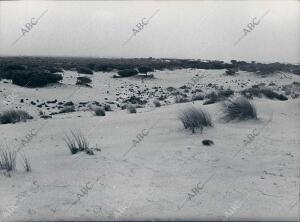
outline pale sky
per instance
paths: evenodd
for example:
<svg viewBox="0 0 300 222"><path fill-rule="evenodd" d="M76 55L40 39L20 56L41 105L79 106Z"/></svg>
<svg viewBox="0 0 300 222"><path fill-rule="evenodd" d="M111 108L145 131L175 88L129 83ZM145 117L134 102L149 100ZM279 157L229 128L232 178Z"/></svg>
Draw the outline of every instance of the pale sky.
<svg viewBox="0 0 300 222"><path fill-rule="evenodd" d="M0 55L61 56L116 57L137 58L141 57L168 58L181 58L219 60L228 61L232 59L249 61L253 60L261 62L279 62L300 63L300 1L280 1L18 1L0 1ZM133 33L132 29L144 18L148 19L154 12L157 12L143 29L130 39L129 43L123 44ZM257 19L267 13L257 26L250 32L236 45L233 44L244 34L243 30L256 17ZM21 35L26 23L33 21L46 11L43 16L17 43L11 45Z"/></svg>

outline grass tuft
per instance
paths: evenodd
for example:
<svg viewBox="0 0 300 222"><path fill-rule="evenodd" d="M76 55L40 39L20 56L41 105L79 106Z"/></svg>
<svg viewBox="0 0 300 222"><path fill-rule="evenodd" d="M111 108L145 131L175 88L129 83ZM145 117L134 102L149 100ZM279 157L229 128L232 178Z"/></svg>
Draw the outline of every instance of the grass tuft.
<svg viewBox="0 0 300 222"><path fill-rule="evenodd" d="M235 119L242 120L253 119L257 119L257 116L256 109L249 101L249 100L244 97L239 97L233 100L228 100L228 101L224 103L225 116L225 120L230 121Z"/></svg>
<svg viewBox="0 0 300 222"><path fill-rule="evenodd" d="M180 112L178 117L179 119L183 124L185 129L191 129L194 134L196 129L200 129L202 133L202 131L204 127L208 127L212 126L211 118L208 112L204 111L205 110L198 109L194 107L190 107Z"/></svg>

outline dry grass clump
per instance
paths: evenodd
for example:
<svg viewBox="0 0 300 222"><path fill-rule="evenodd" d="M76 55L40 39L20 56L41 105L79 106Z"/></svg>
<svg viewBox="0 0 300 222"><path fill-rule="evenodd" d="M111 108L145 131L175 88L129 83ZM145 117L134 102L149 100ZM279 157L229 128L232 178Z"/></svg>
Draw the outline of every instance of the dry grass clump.
<svg viewBox="0 0 300 222"><path fill-rule="evenodd" d="M12 171L14 171L16 168L16 155L17 155L16 151L6 150L0 150L0 170L6 170L7 172Z"/></svg>
<svg viewBox="0 0 300 222"><path fill-rule="evenodd" d="M67 146L73 155L80 151L84 151L88 154L94 155L91 149L89 147L89 143L88 141L82 132L78 131L76 132L71 130L70 132L70 136L66 134L64 138L64 140Z"/></svg>
<svg viewBox="0 0 300 222"><path fill-rule="evenodd" d="M23 160L24 164L23 165L26 172L30 172L32 170L30 161L29 160L26 156L22 155Z"/></svg>
<svg viewBox="0 0 300 222"><path fill-rule="evenodd" d="M225 117L223 118L228 121L236 119L240 120L253 119L257 119L257 117L256 108L244 97L239 97L233 100L228 100L228 101L224 103Z"/></svg>
<svg viewBox="0 0 300 222"><path fill-rule="evenodd" d="M34 118L25 111L21 110L5 110L7 111L3 111L0 115L0 123L3 124L15 123L28 120L28 119L32 119Z"/></svg>
<svg viewBox="0 0 300 222"><path fill-rule="evenodd" d="M211 118L208 112L204 111L205 110L198 109L194 107L190 107L180 112L178 117L179 119L183 124L185 129L191 129L194 134L196 129L200 129L202 133L202 131L204 127L208 127L212 126Z"/></svg>

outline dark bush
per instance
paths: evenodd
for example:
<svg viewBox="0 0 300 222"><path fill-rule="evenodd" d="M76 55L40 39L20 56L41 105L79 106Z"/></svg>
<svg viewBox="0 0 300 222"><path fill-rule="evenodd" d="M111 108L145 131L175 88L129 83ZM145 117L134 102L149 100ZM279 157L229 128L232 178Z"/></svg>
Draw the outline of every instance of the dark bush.
<svg viewBox="0 0 300 222"><path fill-rule="evenodd" d="M39 87L44 86L50 83L56 83L64 78L59 74L53 74L42 71L35 70L33 71L19 71L14 73L12 77L12 82L17 85L21 86L32 87Z"/></svg>
<svg viewBox="0 0 300 222"><path fill-rule="evenodd" d="M128 77L133 76L138 74L138 72L136 70L132 69L124 69L126 70L122 70L118 71L118 74L123 77Z"/></svg>

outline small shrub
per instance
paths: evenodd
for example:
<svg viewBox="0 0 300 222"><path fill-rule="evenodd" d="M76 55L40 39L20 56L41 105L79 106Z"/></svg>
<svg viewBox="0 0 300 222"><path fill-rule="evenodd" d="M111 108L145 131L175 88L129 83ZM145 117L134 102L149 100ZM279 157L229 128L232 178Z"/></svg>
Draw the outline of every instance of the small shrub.
<svg viewBox="0 0 300 222"><path fill-rule="evenodd" d="M64 138L64 140L67 146L73 155L80 151L84 151L89 150L89 143L84 135L79 131L77 132L71 131L70 134L72 135L68 136L67 133Z"/></svg>
<svg viewBox="0 0 300 222"><path fill-rule="evenodd" d="M16 155L17 155L16 151L12 151L8 150L4 151L5 150L1 150L0 153L0 170L13 171L16 169Z"/></svg>
<svg viewBox="0 0 300 222"><path fill-rule="evenodd" d="M94 111L95 115L98 116L105 116L106 114L105 115L105 110L101 108L95 108Z"/></svg>
<svg viewBox="0 0 300 222"><path fill-rule="evenodd" d="M225 115L225 119L228 121L235 119L241 120L252 119L257 119L257 115L255 107L244 97L240 97L233 100L227 100L229 101L224 103Z"/></svg>
<svg viewBox="0 0 300 222"><path fill-rule="evenodd" d="M128 105L127 106L127 111L130 113L137 113L136 107L134 105L130 104Z"/></svg>
<svg viewBox="0 0 300 222"><path fill-rule="evenodd" d="M196 109L195 107L191 107L184 110L180 113L178 117L183 124L185 129L191 129L193 134L195 131L195 129L200 129L202 133L202 131L204 127L208 127L212 126L212 124L210 116L207 112L200 109Z"/></svg>
<svg viewBox="0 0 300 222"><path fill-rule="evenodd" d="M161 105L161 104L158 100L154 100L153 103L155 107L160 107Z"/></svg>
<svg viewBox="0 0 300 222"><path fill-rule="evenodd" d="M0 115L0 123L3 124L16 123L21 121L25 121L29 119L33 119L33 117L31 116L26 112L22 110L6 110L8 111L3 111Z"/></svg>

